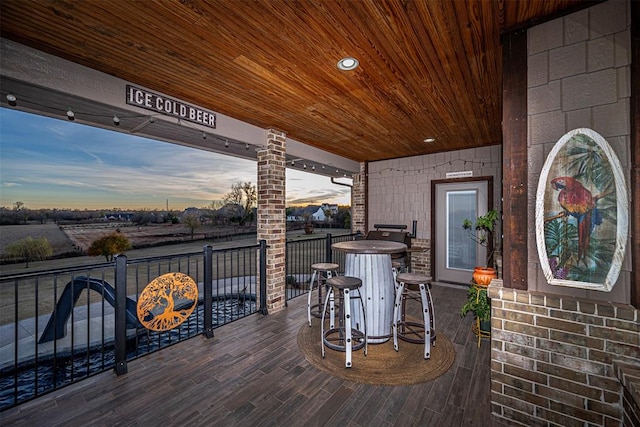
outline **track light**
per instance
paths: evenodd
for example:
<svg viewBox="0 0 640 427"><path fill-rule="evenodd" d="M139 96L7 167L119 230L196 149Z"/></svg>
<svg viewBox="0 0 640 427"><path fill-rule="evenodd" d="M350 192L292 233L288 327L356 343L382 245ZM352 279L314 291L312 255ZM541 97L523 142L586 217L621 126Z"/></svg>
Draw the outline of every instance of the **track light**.
<svg viewBox="0 0 640 427"><path fill-rule="evenodd" d="M202 135L202 139L205 139L206 141L207 136L205 132L203 132Z"/></svg>
<svg viewBox="0 0 640 427"><path fill-rule="evenodd" d="M11 93L10 93L6 95L6 98L10 106L16 106L17 102L16 103L17 99L15 95Z"/></svg>
<svg viewBox="0 0 640 427"><path fill-rule="evenodd" d="M66 114L69 121L74 121L75 119L75 113L70 109L69 109Z"/></svg>
<svg viewBox="0 0 640 427"><path fill-rule="evenodd" d="M119 126L120 124L120 120L118 116L116 115L114 115L113 118L113 123L115 126Z"/></svg>

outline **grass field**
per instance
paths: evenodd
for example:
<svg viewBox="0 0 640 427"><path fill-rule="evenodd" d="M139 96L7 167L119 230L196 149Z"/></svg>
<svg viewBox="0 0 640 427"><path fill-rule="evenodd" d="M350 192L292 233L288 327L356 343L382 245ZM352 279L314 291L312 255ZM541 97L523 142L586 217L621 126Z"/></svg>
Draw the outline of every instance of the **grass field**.
<svg viewBox="0 0 640 427"><path fill-rule="evenodd" d="M44 224L13 225L0 227L0 257L5 256L5 248L13 242L29 237L36 239L42 237L46 238L54 249L54 256L79 251L85 252L92 242L117 230L128 238L134 248L146 247L168 242L177 243L206 238L214 239L229 236L247 231L248 228L234 227L204 227L196 229L192 240L191 229L179 224L158 224L142 226L136 226L129 223L122 223L111 222L107 223L68 225L59 226L53 223Z"/></svg>
<svg viewBox="0 0 640 427"><path fill-rule="evenodd" d="M53 276L46 275L48 271L64 268L74 268L93 265L106 262L104 257L77 256L79 257L54 259L32 262L27 269L24 263L0 265L0 272L3 276L28 273L43 272L37 286L33 286L33 280L3 282L0 286L0 325L7 324L51 312L59 294L67 280L65 275L60 276L60 283L56 285L52 282ZM220 249L251 245L256 243L255 236L242 239L216 242L206 239L190 240L190 234L185 241L173 244L153 246L129 250L125 253L129 260L144 258L191 253L201 251L205 245L212 245L214 249ZM287 262L292 263L290 273L308 274L310 266L313 262L317 262L317 251L302 244L288 254L291 259ZM70 238L55 226L26 226L22 231L30 230L34 233L41 232L40 236L47 237L53 245L54 241L62 245ZM348 229L316 229L312 235L305 235L303 230L287 232L287 238L293 240L302 240L324 238L328 232L336 236L351 233ZM128 294L134 294L156 276L149 270L149 277L140 277L137 268L129 268L127 282ZM241 262L234 261L229 254L215 263L215 267L224 274L233 274L234 270L241 266ZM98 234L113 231L102 228L92 229L85 227L80 234L76 229L76 235L88 236L94 233ZM113 269L109 267L105 269L107 276L101 276L102 268L91 272L113 284ZM79 301L80 305L98 301L99 294L91 293L89 298L82 297ZM153 234L152 229L157 233L167 229L162 227L150 227L146 236ZM251 264L249 270L244 270L242 274L255 274L254 268L258 265ZM132 236L139 232L136 227L128 227L124 232L131 228ZM199 262L200 257L189 259L188 264ZM18 239L26 237L23 233L16 234L13 230ZM197 263L191 266L194 272L198 270ZM5 239L2 226L0 231ZM180 230L174 226L173 230ZM39 237L33 233L32 237ZM322 241L319 246L324 247Z"/></svg>

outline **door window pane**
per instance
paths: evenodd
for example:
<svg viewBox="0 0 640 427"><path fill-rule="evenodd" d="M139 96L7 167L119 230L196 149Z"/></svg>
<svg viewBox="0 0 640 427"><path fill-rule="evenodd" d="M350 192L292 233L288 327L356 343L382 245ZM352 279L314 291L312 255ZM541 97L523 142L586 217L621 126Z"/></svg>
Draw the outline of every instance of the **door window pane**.
<svg viewBox="0 0 640 427"><path fill-rule="evenodd" d="M474 220L477 216L477 192L474 190L466 190L464 191L448 191L446 194L446 216L447 222L446 229L447 233L446 238L446 268L469 270L473 270L476 264L476 245L469 237L466 230L463 229L462 225L465 219L469 219Z"/></svg>

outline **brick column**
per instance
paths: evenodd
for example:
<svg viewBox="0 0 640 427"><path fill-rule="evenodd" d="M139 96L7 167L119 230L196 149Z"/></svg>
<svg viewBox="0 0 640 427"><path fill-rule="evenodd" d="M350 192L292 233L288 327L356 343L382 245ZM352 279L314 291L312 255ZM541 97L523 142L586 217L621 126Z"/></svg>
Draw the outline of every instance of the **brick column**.
<svg viewBox="0 0 640 427"><path fill-rule="evenodd" d="M286 273L285 268L286 242L285 185L285 148L286 134L269 128L267 136L267 147L257 153L258 181L257 236L258 240L265 240L268 245L266 267L267 309L270 314L285 308L285 297Z"/></svg>
<svg viewBox="0 0 640 427"><path fill-rule="evenodd" d="M360 170L359 174L354 175L351 199L351 229L352 233L360 231L365 235L367 231L366 226L366 177L366 171L367 167L365 162L360 162Z"/></svg>

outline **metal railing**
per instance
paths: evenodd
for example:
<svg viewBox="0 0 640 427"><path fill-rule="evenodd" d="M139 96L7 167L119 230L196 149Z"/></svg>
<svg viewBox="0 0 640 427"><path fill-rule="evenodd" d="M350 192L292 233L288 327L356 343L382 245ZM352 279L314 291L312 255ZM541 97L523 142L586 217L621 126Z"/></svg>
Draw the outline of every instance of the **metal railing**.
<svg viewBox="0 0 640 427"><path fill-rule="evenodd" d="M212 337L215 328L259 311L266 315L266 244L262 240L260 244L219 249L205 246L201 252L178 254L129 260L122 254L113 262L0 277L0 411L4 410L109 369L114 369L117 374L126 374L129 361L198 335ZM174 329L158 332L147 329L138 322L135 303L147 284L163 274L177 272L189 275L199 286L199 303L186 321ZM332 236L328 233L327 237L289 240L286 245L287 300L306 294L311 274L311 264L319 262L336 262L344 272L344 253L331 251L331 244L362 237L356 234Z"/></svg>
<svg viewBox="0 0 640 427"><path fill-rule="evenodd" d="M41 272L0 277L0 411L112 368L119 374L126 373L128 361L201 334L212 338L214 328L257 312L256 296L265 297L264 274L258 276L258 270L266 258L266 245L263 240L259 245L244 246L215 250L209 245L199 252L132 260L123 255L116 257L115 262ZM136 316L136 300L147 284L157 277L169 272L189 275L199 287L199 303L186 321L174 329L156 332L142 326Z"/></svg>
<svg viewBox="0 0 640 427"><path fill-rule="evenodd" d="M326 237L297 240L291 240L287 242L286 249L286 264L287 300L289 300L307 293L312 272L311 265L315 263L335 263L339 265L339 271L344 272L345 253L331 250L331 244L339 242L353 240L361 237L361 234L349 234L334 236L327 234Z"/></svg>

